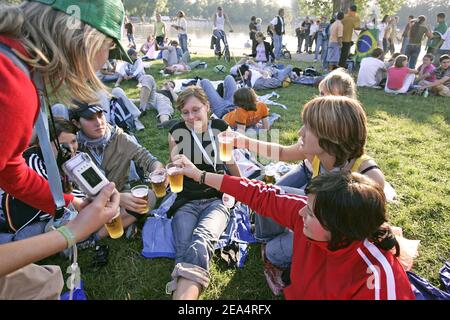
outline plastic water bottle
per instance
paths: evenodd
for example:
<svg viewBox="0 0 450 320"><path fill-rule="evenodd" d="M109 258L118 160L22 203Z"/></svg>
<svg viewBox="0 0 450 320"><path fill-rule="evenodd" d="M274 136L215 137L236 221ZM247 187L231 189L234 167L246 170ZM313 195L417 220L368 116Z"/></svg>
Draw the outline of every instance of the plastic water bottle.
<svg viewBox="0 0 450 320"><path fill-rule="evenodd" d="M429 91L427 87L424 91L423 96L423 97L427 98L429 95Z"/></svg>

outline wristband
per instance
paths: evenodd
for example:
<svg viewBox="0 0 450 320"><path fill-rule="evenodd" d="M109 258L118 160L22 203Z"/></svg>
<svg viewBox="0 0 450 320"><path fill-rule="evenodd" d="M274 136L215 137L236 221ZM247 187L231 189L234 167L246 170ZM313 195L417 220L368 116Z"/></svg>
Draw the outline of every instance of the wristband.
<svg viewBox="0 0 450 320"><path fill-rule="evenodd" d="M202 184L206 183L205 182L206 174L208 172L204 171L203 171L201 175L199 183Z"/></svg>
<svg viewBox="0 0 450 320"><path fill-rule="evenodd" d="M66 226L62 226L56 229L66 240L67 242L67 248L69 248L75 245L76 243L76 239L74 235L70 229Z"/></svg>

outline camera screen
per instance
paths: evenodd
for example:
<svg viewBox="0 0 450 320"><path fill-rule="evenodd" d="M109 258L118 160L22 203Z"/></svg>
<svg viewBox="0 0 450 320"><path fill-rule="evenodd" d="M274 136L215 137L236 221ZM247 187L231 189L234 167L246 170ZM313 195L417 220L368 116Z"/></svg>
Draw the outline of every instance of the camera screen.
<svg viewBox="0 0 450 320"><path fill-rule="evenodd" d="M102 180L94 170L92 167L90 167L82 173L81 174L86 181L88 182L91 187L91 188L95 188Z"/></svg>

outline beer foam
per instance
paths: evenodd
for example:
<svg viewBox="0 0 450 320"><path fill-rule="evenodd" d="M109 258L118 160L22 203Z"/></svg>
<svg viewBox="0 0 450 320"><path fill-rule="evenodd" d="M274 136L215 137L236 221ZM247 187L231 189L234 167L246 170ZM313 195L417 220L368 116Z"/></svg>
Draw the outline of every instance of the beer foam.
<svg viewBox="0 0 450 320"><path fill-rule="evenodd" d="M148 190L144 188L138 188L140 189L135 189L132 191L132 195L135 197L144 197L148 195Z"/></svg>
<svg viewBox="0 0 450 320"><path fill-rule="evenodd" d="M151 178L151 182L154 183L160 183L165 181L165 176L163 175L153 175Z"/></svg>
<svg viewBox="0 0 450 320"><path fill-rule="evenodd" d="M175 175L180 173L181 169L176 167L172 167L167 169L167 173L170 175Z"/></svg>

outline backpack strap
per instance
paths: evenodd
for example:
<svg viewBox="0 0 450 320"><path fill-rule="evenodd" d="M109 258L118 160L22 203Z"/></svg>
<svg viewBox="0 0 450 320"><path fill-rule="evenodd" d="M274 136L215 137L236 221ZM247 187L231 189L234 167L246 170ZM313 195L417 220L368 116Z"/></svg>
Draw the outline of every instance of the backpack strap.
<svg viewBox="0 0 450 320"><path fill-rule="evenodd" d="M365 154L360 157L356 159L351 169L351 172L357 172L359 169L362 163L368 160L373 160L373 158Z"/></svg>
<svg viewBox="0 0 450 320"><path fill-rule="evenodd" d="M26 74L28 78L32 79L31 78L30 72L26 63L22 60L14 53L10 47L0 42L0 53L4 54L7 58L11 60L18 68L22 70L22 72Z"/></svg>
<svg viewBox="0 0 450 320"><path fill-rule="evenodd" d="M37 72L33 73L32 78L26 63L17 56L10 47L0 42L0 52L2 53L8 58L32 80L38 91L40 110L35 124L35 128L47 168L49 186L56 206L56 212L55 217L63 216L65 204L59 171L50 143L48 121L46 110L45 86L41 74Z"/></svg>

